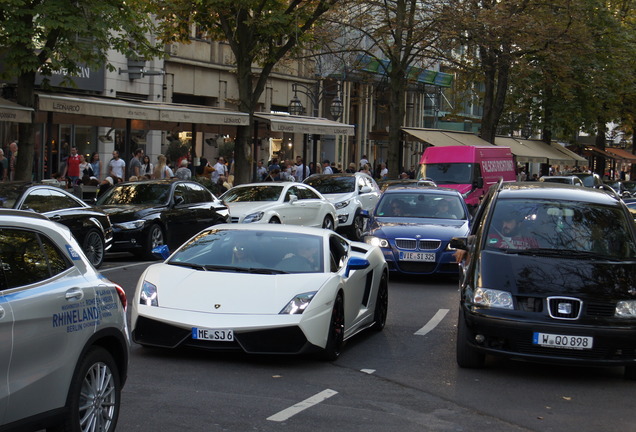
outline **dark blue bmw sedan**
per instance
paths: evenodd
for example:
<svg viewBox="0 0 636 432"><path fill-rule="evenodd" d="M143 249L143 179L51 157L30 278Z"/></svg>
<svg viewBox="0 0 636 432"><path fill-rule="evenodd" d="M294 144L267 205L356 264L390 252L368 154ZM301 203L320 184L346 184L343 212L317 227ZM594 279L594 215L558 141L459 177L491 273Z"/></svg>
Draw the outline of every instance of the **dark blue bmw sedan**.
<svg viewBox="0 0 636 432"><path fill-rule="evenodd" d="M373 213L369 215L369 223L364 239L367 244L380 246L391 271L402 274L458 274L458 266L453 255L455 251L449 247L450 238L468 235L470 214L460 193L456 190L432 187L412 186L388 188L383 194Z"/></svg>

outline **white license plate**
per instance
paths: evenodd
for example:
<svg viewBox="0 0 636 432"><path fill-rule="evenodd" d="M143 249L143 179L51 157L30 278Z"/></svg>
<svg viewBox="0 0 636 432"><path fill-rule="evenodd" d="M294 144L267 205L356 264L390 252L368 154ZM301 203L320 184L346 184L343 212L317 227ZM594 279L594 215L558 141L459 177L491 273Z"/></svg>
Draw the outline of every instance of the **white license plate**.
<svg viewBox="0 0 636 432"><path fill-rule="evenodd" d="M213 341L234 341L233 330L223 329L192 328L192 339L204 340Z"/></svg>
<svg viewBox="0 0 636 432"><path fill-rule="evenodd" d="M399 252L399 259L402 261L412 261L431 262L435 262L436 258L436 253L410 252Z"/></svg>
<svg viewBox="0 0 636 432"><path fill-rule="evenodd" d="M579 336L550 334L534 332L533 337L533 344L545 347L560 348L580 350L592 349L593 345L593 337Z"/></svg>

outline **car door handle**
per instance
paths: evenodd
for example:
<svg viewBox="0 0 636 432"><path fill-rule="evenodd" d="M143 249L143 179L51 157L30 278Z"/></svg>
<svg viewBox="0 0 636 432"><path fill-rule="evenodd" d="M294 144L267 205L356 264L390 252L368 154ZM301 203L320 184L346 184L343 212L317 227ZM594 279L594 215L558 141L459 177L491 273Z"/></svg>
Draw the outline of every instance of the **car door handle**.
<svg viewBox="0 0 636 432"><path fill-rule="evenodd" d="M66 291L65 296L66 300L79 300L83 298L83 291L79 288L75 287L70 289Z"/></svg>
<svg viewBox="0 0 636 432"><path fill-rule="evenodd" d="M5 316L5 312L4 308L0 306L0 319L3 319Z"/></svg>
<svg viewBox="0 0 636 432"><path fill-rule="evenodd" d="M49 219L55 221L60 220L61 218L61 216L57 214L55 215L49 216Z"/></svg>

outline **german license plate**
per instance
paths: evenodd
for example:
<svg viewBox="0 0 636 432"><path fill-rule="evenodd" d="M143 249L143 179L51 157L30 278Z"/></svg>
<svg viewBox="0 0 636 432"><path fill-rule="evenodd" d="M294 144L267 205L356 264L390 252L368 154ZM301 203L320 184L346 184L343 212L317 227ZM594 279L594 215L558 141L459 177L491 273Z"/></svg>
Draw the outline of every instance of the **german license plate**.
<svg viewBox="0 0 636 432"><path fill-rule="evenodd" d="M593 337L580 336L564 335L550 334L534 332L533 337L533 344L545 347L570 349L581 350L592 349L593 345Z"/></svg>
<svg viewBox="0 0 636 432"><path fill-rule="evenodd" d="M204 340L213 341L234 341L233 330L225 329L216 329L196 328L192 328L192 339Z"/></svg>
<svg viewBox="0 0 636 432"><path fill-rule="evenodd" d="M431 262L435 262L436 258L436 253L412 252L404 252L400 251L399 254L399 260L404 261L412 261Z"/></svg>

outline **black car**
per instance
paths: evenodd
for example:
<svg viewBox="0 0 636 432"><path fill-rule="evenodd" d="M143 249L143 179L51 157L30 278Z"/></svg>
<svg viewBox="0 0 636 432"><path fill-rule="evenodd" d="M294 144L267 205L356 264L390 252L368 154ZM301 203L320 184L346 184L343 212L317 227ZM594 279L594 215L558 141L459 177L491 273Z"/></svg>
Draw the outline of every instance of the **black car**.
<svg viewBox="0 0 636 432"><path fill-rule="evenodd" d="M111 247L113 240L113 232L109 218L103 211L84 202L60 187L29 182L6 182L0 184L0 207L7 208L29 210L43 214L51 220L66 225L77 240L85 254L94 267L100 267L104 259L106 251Z"/></svg>
<svg viewBox="0 0 636 432"><path fill-rule="evenodd" d="M229 213L227 207L202 185L193 181L167 180L152 180L148 181L121 183L111 187L99 196L96 205L108 214L113 224L114 238L112 252L123 251L130 252L147 259L153 259L152 251L154 247L166 244L172 249L176 248L195 234L207 227L229 221Z"/></svg>
<svg viewBox="0 0 636 432"><path fill-rule="evenodd" d="M616 195L601 190L554 184L534 182L495 185L487 194L475 217L469 238L454 238L450 246L465 250L460 281L460 302L456 354L459 367L482 367L487 354L528 360L600 366L625 366L625 378L636 379L636 226L623 201Z"/></svg>
<svg viewBox="0 0 636 432"><path fill-rule="evenodd" d="M581 179L585 187L593 188L598 187L604 183L601 178L598 174L594 173L578 173L576 172L571 174Z"/></svg>

